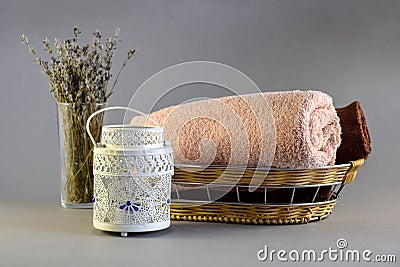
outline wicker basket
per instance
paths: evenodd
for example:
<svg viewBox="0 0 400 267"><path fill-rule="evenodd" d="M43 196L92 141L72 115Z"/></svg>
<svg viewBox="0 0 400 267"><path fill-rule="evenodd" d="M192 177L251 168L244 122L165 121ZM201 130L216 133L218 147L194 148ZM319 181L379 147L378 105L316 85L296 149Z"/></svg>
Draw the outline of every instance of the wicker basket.
<svg viewBox="0 0 400 267"><path fill-rule="evenodd" d="M322 167L314 169L282 169L274 168L263 170L251 168L239 168L211 166L206 168L195 166L176 166L172 182L171 219L177 220L255 224L302 224L323 219L331 214L340 193L344 186L354 180L358 170L364 162L363 158L346 164ZM261 175L262 183L255 191L251 190L250 183L254 175ZM226 190L228 186L230 191L217 201L213 201L213 194Z"/></svg>

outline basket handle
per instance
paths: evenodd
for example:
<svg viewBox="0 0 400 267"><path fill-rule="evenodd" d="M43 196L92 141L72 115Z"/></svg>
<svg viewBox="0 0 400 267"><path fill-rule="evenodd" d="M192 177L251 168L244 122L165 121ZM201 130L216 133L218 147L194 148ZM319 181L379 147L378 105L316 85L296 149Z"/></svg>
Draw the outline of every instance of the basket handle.
<svg viewBox="0 0 400 267"><path fill-rule="evenodd" d="M357 172L362 165L363 165L364 161L364 159L357 159L359 160L351 161L350 162L351 166L347 173L346 172L345 178L343 182L344 184L348 184L352 182L355 179Z"/></svg>
<svg viewBox="0 0 400 267"><path fill-rule="evenodd" d="M95 116L100 113L111 110L121 110L130 111L140 115L144 116L148 118L159 127L161 127L159 123L149 115L138 110L126 107L121 107L117 106L115 107L107 107L99 110L91 114L88 119L86 123L86 130L94 146L96 147L96 143L93 136L90 131L90 122L94 116Z"/></svg>

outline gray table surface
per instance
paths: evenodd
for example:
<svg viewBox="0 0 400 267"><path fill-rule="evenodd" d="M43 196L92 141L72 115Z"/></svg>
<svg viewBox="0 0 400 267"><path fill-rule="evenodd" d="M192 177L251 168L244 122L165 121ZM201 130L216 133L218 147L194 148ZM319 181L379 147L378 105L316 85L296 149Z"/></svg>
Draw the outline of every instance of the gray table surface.
<svg viewBox="0 0 400 267"><path fill-rule="evenodd" d="M267 245L269 249L297 250L301 252L306 249L319 252L330 247L337 249L336 241L340 238L346 239L348 245L346 249L363 251L369 249L376 255L396 255L396 263L381 263L381 266L400 266L400 248L399 203L398 198L393 196L394 189L377 186L371 178L373 173L367 162L365 167L360 171L356 180L345 189L331 216L320 222L310 223L306 225L272 226L190 222L172 222L171 227L162 231L138 234L130 234L127 238L123 238L117 233L103 232L92 227L92 210L65 209L60 207L56 197L48 200L6 199L0 202L0 266L113 266L117 263L126 266L263 266L286 264L275 258L272 262L268 259L264 262L258 260L256 253ZM326 259L321 263L325 265L340 266L346 263ZM310 262L297 262L296 264L310 265ZM351 264L366 266L365 262ZM354 199L353 194L359 195Z"/></svg>

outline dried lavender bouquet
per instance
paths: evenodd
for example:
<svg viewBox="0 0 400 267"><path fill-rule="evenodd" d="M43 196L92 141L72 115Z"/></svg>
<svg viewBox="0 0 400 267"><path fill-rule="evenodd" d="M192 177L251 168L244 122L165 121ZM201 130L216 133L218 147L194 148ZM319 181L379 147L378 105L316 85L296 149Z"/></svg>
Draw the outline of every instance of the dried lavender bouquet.
<svg viewBox="0 0 400 267"><path fill-rule="evenodd" d="M130 50L115 78L110 91L107 86L111 78L112 59L118 44L119 29L116 30L114 35L103 43L101 34L97 29L93 33L92 44L78 45L78 38L81 32L77 25L73 29L73 37L67 39L62 42L56 38L54 42L54 47L51 46L48 38L43 39L43 49L48 54L49 60L39 57L26 36L22 35L21 40L28 48L29 52L35 56L35 60L49 81L49 87L57 102L58 110L62 176L61 202L64 207L76 207L90 205L93 194L93 172L92 168L93 152L92 144L86 133L85 124L88 117L94 112L104 107L112 94L121 72L135 53L135 50ZM98 141L100 137L103 118L101 114L92 119L90 127L92 134Z"/></svg>

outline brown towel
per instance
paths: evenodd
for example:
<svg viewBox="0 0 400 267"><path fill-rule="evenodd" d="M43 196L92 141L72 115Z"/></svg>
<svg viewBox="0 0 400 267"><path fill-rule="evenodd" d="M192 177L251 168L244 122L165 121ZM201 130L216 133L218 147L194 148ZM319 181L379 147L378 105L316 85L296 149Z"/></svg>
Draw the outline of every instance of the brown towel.
<svg viewBox="0 0 400 267"><path fill-rule="evenodd" d="M175 164L207 165L212 164L220 165L257 166L263 167L271 165L279 167L300 168L310 168L335 164L336 150L340 143L340 123L330 96L318 91L285 91L283 92L270 92L238 96L234 96L188 103L163 109L152 113L152 117L161 123L174 150ZM268 158L273 160L263 160L259 163L261 149L263 145ZM268 120L265 125L259 125L257 117ZM136 116L131 123L140 123L141 118ZM271 114L270 118L264 114L270 107ZM262 141L261 133L267 137ZM248 139L248 148L244 145ZM251 102L251 110L247 104ZM275 129L271 126L274 121ZM204 139L209 142L202 143Z"/></svg>
<svg viewBox="0 0 400 267"><path fill-rule="evenodd" d="M343 163L347 163L352 160L356 160L362 158L367 159L371 152L371 142L366 120L365 116L359 102L356 101L343 108L337 108L337 113L339 117L342 130L342 142L340 146L337 151L336 158L336 163L340 164Z"/></svg>

